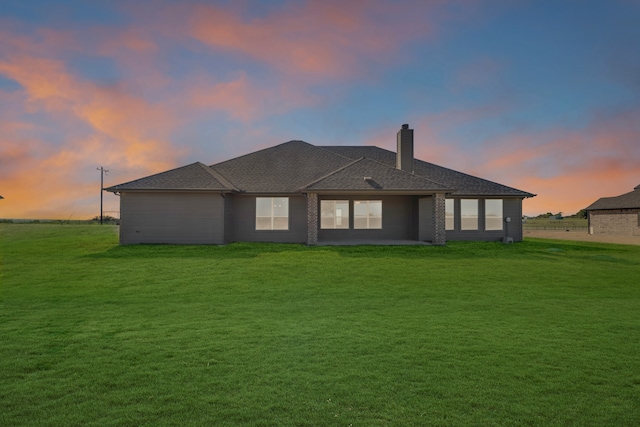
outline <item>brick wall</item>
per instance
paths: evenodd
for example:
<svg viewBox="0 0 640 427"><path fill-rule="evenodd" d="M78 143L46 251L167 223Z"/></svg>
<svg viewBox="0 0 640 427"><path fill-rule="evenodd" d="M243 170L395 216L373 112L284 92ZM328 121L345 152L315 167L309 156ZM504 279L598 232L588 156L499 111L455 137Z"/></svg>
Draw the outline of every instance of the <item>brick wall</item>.
<svg viewBox="0 0 640 427"><path fill-rule="evenodd" d="M317 193L307 193L307 245L316 245L318 240L318 197Z"/></svg>
<svg viewBox="0 0 640 427"><path fill-rule="evenodd" d="M590 233L597 234L625 235L628 236L640 236L640 208L634 209L626 209L604 210L593 211L589 212L589 217Z"/></svg>

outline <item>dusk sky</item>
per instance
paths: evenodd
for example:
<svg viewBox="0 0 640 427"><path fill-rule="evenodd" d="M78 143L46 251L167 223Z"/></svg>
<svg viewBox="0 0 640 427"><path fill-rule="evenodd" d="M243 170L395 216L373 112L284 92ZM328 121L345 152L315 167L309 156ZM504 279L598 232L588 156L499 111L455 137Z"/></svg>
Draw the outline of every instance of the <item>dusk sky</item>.
<svg viewBox="0 0 640 427"><path fill-rule="evenodd" d="M105 187L198 161L211 164L291 140L301 140L318 145L375 145L395 151L395 134L404 122L415 129L415 157L536 194L522 204L526 215L554 212L573 214L599 198L627 193L640 183L640 0L264 1L72 1L2 0L0 7L0 196L0 218L88 219L100 213L100 166L106 167ZM119 210L119 197L104 193L106 215Z"/></svg>

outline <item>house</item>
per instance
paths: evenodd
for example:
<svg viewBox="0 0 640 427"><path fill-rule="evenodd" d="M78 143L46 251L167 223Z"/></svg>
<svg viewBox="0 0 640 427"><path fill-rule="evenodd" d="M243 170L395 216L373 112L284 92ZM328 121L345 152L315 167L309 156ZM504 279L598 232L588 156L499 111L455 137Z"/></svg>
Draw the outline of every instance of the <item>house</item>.
<svg viewBox="0 0 640 427"><path fill-rule="evenodd" d="M365 242L417 241L444 244L448 240L522 241L522 200L533 194L422 161L414 158L413 130L404 124L397 134L397 153L373 146L315 146L302 141L292 141L209 166L199 162L104 189L120 196L120 244L155 243L192 244L223 244L233 242L283 242L313 245L331 242Z"/></svg>
<svg viewBox="0 0 640 427"><path fill-rule="evenodd" d="M585 209L588 215L589 234L604 234L634 236L640 236L640 184L634 188L634 191L614 197L608 197L600 198Z"/></svg>

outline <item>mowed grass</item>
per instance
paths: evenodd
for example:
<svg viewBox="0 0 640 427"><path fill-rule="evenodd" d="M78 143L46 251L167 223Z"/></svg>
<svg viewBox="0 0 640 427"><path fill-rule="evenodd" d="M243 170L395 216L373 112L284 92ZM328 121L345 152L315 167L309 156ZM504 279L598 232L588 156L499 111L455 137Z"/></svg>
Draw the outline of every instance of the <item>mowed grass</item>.
<svg viewBox="0 0 640 427"><path fill-rule="evenodd" d="M483 425L632 426L640 424L640 247L531 239L517 244L453 242L444 247L307 247L299 245L235 244L224 246L118 246L115 226L0 224L0 425L77 426L142 425L293 426L376 426Z"/></svg>

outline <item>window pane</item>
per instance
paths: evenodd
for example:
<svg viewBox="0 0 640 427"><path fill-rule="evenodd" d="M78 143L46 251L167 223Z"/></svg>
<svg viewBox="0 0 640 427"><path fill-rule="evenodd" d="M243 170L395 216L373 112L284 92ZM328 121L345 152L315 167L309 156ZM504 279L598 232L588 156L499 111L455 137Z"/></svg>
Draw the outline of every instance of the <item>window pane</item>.
<svg viewBox="0 0 640 427"><path fill-rule="evenodd" d="M270 217L257 217L256 220L256 229L259 230L271 230L272 228L272 222Z"/></svg>
<svg viewBox="0 0 640 427"><path fill-rule="evenodd" d="M372 217L377 217L381 218L382 216L382 202L380 201L369 201L368 204L369 212L369 216Z"/></svg>
<svg viewBox="0 0 640 427"><path fill-rule="evenodd" d="M478 230L478 199L461 199L461 230Z"/></svg>
<svg viewBox="0 0 640 427"><path fill-rule="evenodd" d="M321 200L321 209L320 207L321 215L321 228L326 229L337 229L335 228L345 229L349 228L349 201L343 201Z"/></svg>
<svg viewBox="0 0 640 427"><path fill-rule="evenodd" d="M336 228L345 229L349 228L349 201L336 201Z"/></svg>
<svg viewBox="0 0 640 427"><path fill-rule="evenodd" d="M485 230L503 230L503 200L496 200L490 199L485 201Z"/></svg>
<svg viewBox="0 0 640 427"><path fill-rule="evenodd" d="M288 230L288 198L278 198L256 197L256 230Z"/></svg>
<svg viewBox="0 0 640 427"><path fill-rule="evenodd" d="M365 217L354 217L354 228L357 229L366 229L367 227L367 218Z"/></svg>
<svg viewBox="0 0 640 427"><path fill-rule="evenodd" d="M321 228L324 229L333 229L334 227L335 220L332 216L331 218L321 217Z"/></svg>
<svg viewBox="0 0 640 427"><path fill-rule="evenodd" d="M369 221L369 229L381 229L382 227L382 219L380 218L370 218Z"/></svg>
<svg viewBox="0 0 640 427"><path fill-rule="evenodd" d="M273 215L275 216L284 217L288 217L288 198L273 198Z"/></svg>
<svg viewBox="0 0 640 427"><path fill-rule="evenodd" d="M262 198L258 197L260 198L256 198L256 216L263 217L270 217L272 214L272 198Z"/></svg>
<svg viewBox="0 0 640 427"><path fill-rule="evenodd" d="M452 199L446 199L445 202L445 229L448 230L454 230L454 200Z"/></svg>
<svg viewBox="0 0 640 427"><path fill-rule="evenodd" d="M378 229L382 228L382 201L354 201L354 228L359 229Z"/></svg>
<svg viewBox="0 0 640 427"><path fill-rule="evenodd" d="M354 201L354 217L367 216L368 212L367 202L365 201Z"/></svg>
<svg viewBox="0 0 640 427"><path fill-rule="evenodd" d="M288 217L274 217L273 220L273 230L287 230L288 228Z"/></svg>

